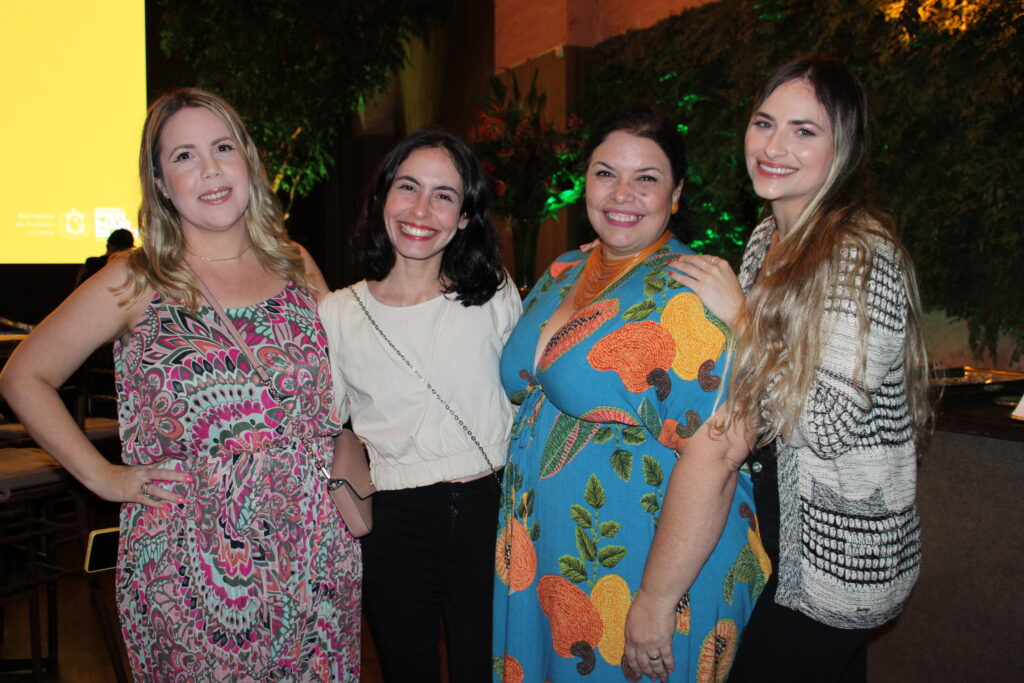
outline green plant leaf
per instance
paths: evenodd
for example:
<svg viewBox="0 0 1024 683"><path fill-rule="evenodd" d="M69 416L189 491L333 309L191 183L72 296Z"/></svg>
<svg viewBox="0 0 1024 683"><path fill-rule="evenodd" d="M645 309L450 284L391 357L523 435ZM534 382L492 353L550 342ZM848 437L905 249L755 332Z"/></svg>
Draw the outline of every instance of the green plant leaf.
<svg viewBox="0 0 1024 683"><path fill-rule="evenodd" d="M599 509L604 506L606 501L605 492L603 487L596 475L591 474L586 484L584 494L584 500L595 509Z"/></svg>
<svg viewBox="0 0 1024 683"><path fill-rule="evenodd" d="M641 464L645 482L651 486L660 487L664 479L664 471L660 463L653 457L647 454L643 455Z"/></svg>
<svg viewBox="0 0 1024 683"><path fill-rule="evenodd" d="M622 315L625 320L634 322L643 320L656 310L656 305L653 299L648 298L628 308Z"/></svg>
<svg viewBox="0 0 1024 683"><path fill-rule="evenodd" d="M644 426L651 434L660 435L662 423L657 410L648 398L644 397L640 404L638 414Z"/></svg>
<svg viewBox="0 0 1024 683"><path fill-rule="evenodd" d="M614 436L614 428L607 426L603 426L598 430L593 439L595 444L602 444L611 440Z"/></svg>
<svg viewBox="0 0 1024 683"><path fill-rule="evenodd" d="M576 546L579 553L583 560L590 562L595 561L597 549L595 541L589 536L584 529L577 527L575 534L576 542Z"/></svg>
<svg viewBox="0 0 1024 683"><path fill-rule="evenodd" d="M663 277L649 281L644 287L643 292L645 296L653 296L663 291L664 291L666 285Z"/></svg>
<svg viewBox="0 0 1024 683"><path fill-rule="evenodd" d="M545 478L553 476L574 459L600 428L598 424L580 420L564 413L559 413L551 430L548 435L541 458L540 478Z"/></svg>
<svg viewBox="0 0 1024 683"><path fill-rule="evenodd" d="M637 426L627 426L622 429L623 440L626 444L635 446L640 445L646 442L647 435L643 427Z"/></svg>
<svg viewBox="0 0 1024 683"><path fill-rule="evenodd" d="M601 565L607 568L613 568L626 556L627 552L625 547L617 545L611 545L601 548L598 554L598 559Z"/></svg>
<svg viewBox="0 0 1024 683"><path fill-rule="evenodd" d="M621 480L628 483L631 477L632 469L633 456L631 452L623 449L616 449L612 454L610 459L612 469Z"/></svg>
<svg viewBox="0 0 1024 683"><path fill-rule="evenodd" d="M572 518L576 523L579 528L588 529L592 527L592 517L590 511L579 505L573 504L570 508Z"/></svg>
<svg viewBox="0 0 1024 683"><path fill-rule="evenodd" d="M614 521L605 521L600 524L599 530L602 537L607 538L611 538L618 534L618 533L621 528L621 524Z"/></svg>
<svg viewBox="0 0 1024 683"><path fill-rule="evenodd" d="M579 557L568 555L563 555L558 560L560 574L573 583L581 583L588 581L588 575L586 567L583 561Z"/></svg>
<svg viewBox="0 0 1024 683"><path fill-rule="evenodd" d="M646 493L640 497L640 502L645 511L649 513L656 513L661 509L656 494L652 493Z"/></svg>

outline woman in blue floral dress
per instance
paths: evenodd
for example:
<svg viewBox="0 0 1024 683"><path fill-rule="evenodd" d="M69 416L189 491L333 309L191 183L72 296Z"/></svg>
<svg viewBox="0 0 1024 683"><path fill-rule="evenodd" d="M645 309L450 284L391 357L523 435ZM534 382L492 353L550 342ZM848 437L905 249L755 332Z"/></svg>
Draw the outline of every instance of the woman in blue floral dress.
<svg viewBox="0 0 1024 683"><path fill-rule="evenodd" d="M680 586L668 605L667 640L662 648L639 653L628 633L627 616L642 584L650 591L664 583L660 566L645 566L659 523L673 513L670 480L677 458L690 458L687 443L707 438L704 423L722 402L723 367L729 330L706 311L697 296L670 278L667 263L688 250L673 233L682 223L679 205L686 165L681 140L672 123L647 106L621 111L596 128L587 151L587 216L601 239L593 249L570 252L556 260L525 301L523 316L509 340L502 359L502 382L519 407L506 474L496 557L494 661L496 681L619 681L640 679L639 657L663 681L722 681L727 674L738 638L770 571L758 537L748 473L732 469L727 485L735 488L722 537L711 541L706 562L689 586Z"/></svg>

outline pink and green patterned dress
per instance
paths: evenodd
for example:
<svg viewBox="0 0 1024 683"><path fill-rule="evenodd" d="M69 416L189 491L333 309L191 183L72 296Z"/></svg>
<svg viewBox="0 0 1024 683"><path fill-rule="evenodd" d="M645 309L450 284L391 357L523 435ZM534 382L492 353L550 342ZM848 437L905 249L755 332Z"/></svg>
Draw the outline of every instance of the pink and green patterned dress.
<svg viewBox="0 0 1024 683"><path fill-rule="evenodd" d="M134 674L140 681L359 681L360 547L348 532L327 493L314 459L330 463L333 435L341 430L334 408L326 342L312 293L290 284L277 295L261 303L226 311L259 359L270 370L283 406L256 380L249 363L208 306L195 316L155 294L140 322L114 348L124 463L149 464L166 457L162 467L189 472L195 483L175 488L187 502L160 510L130 503L122 506L117 595L124 637Z"/></svg>

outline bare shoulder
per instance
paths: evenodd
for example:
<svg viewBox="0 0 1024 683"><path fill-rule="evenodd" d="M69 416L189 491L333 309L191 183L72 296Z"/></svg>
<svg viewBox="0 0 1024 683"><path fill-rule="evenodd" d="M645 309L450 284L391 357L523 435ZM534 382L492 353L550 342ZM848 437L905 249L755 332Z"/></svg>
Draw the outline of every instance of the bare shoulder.
<svg viewBox="0 0 1024 683"><path fill-rule="evenodd" d="M112 297L119 310L123 313L122 320L125 333L134 327L153 298L154 290L147 282L140 289L135 286L135 278L126 255L109 259L107 265L98 272L96 277L101 279L99 283L108 295Z"/></svg>
<svg viewBox="0 0 1024 683"><path fill-rule="evenodd" d="M322 297L329 293L329 288L318 266L313 258L305 247L298 243L293 241L292 244L299 252L303 261L303 265L308 287L319 297Z"/></svg>

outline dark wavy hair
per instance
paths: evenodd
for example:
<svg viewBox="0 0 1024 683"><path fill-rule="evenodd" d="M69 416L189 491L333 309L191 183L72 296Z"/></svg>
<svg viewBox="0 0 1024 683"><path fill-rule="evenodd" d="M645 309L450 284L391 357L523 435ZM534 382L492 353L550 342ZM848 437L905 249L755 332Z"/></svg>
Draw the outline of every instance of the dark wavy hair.
<svg viewBox="0 0 1024 683"><path fill-rule="evenodd" d="M441 148L448 154L463 182L463 199L461 213L467 220L466 227L458 231L443 251L440 274L448 283L445 293L456 293L456 299L466 306L481 305L487 302L506 281L496 234L490 216L488 186L479 162L468 145L456 135L433 128L425 128L408 135L385 158L376 172L357 226L360 245L360 255L364 276L371 280L383 280L395 265L395 251L386 231L383 216L386 200L400 165L416 150L426 148Z"/></svg>
<svg viewBox="0 0 1024 683"><path fill-rule="evenodd" d="M654 141L665 154L669 161L672 174L673 187L685 180L688 167L684 142L676 123L655 106L647 103L632 103L613 111L600 120L592 130L583 151L584 172L589 165L594 150L603 143L610 134L620 131ZM684 243L688 243L693 239L691 215L686 203L687 187L685 181L679 201L679 210L670 217L668 226L675 237Z"/></svg>

